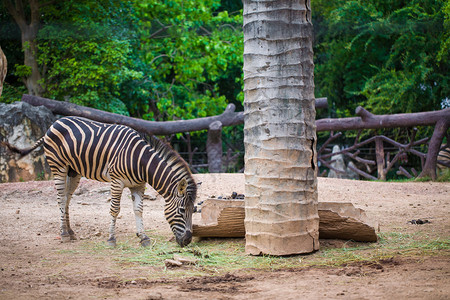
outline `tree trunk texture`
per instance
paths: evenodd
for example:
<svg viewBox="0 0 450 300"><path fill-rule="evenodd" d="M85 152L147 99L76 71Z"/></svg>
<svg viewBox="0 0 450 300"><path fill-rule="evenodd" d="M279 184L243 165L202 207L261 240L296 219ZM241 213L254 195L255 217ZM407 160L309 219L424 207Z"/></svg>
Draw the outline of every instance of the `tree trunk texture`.
<svg viewBox="0 0 450 300"><path fill-rule="evenodd" d="M376 242L378 239L377 234L378 224L368 218L364 210L357 208L351 203L323 202L319 202L318 210L319 220L319 238L324 239L337 239L352 240L360 242ZM193 236L202 237L230 237L241 238L245 236L244 217L245 219L244 200L232 199L223 199L209 198L202 203L201 210L201 215L194 214L193 225Z"/></svg>
<svg viewBox="0 0 450 300"><path fill-rule="evenodd" d="M3 83L6 77L7 71L7 61L6 57L3 52L1 48L0 46L0 98L2 93L3 87Z"/></svg>
<svg viewBox="0 0 450 300"><path fill-rule="evenodd" d="M316 143L313 70L312 31L310 1L257 1L245 0L244 5L244 133L245 155L245 212L246 252L253 255L267 254L274 255L287 255L312 252L319 249L318 232L319 223L317 190Z"/></svg>
<svg viewBox="0 0 450 300"><path fill-rule="evenodd" d="M429 149L427 154L427 158L425 164L419 177L424 177L428 176L434 181L437 177L436 168L437 158L439 151L440 147L450 125L450 112L448 118L443 118L438 121L435 127L433 134L429 143Z"/></svg>
<svg viewBox="0 0 450 300"><path fill-rule="evenodd" d="M222 170L222 156L223 152L222 147L222 123L219 121L215 121L209 125L208 135L207 140L207 149L208 165L209 173L220 173Z"/></svg>
<svg viewBox="0 0 450 300"><path fill-rule="evenodd" d="M40 8L38 0L29 0L30 16L26 17L26 11L22 0L16 0L14 6L10 0L4 0L4 3L8 11L19 27L21 31L22 48L24 52L24 65L28 66L31 70L31 74L27 77L23 79L29 94L40 96L42 89L39 83L41 75L37 61L37 50L36 39L40 24L40 14L39 10Z"/></svg>

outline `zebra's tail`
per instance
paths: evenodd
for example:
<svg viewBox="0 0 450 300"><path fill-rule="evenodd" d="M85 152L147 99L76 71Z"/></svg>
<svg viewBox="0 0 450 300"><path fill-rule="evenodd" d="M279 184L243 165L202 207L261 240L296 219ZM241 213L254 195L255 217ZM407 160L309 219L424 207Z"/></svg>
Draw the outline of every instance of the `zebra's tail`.
<svg viewBox="0 0 450 300"><path fill-rule="evenodd" d="M26 156L27 155L43 144L44 140L44 136L43 136L31 147L23 149L20 149L4 141L0 141L0 145L3 146L7 147L11 152L20 154L20 157Z"/></svg>

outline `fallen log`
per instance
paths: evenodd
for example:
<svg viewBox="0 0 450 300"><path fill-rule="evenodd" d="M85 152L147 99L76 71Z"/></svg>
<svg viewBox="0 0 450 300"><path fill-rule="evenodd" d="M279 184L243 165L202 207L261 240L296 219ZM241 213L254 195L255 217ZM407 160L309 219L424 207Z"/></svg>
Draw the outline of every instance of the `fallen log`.
<svg viewBox="0 0 450 300"><path fill-rule="evenodd" d="M68 102L58 101L30 95L23 95L21 100L35 106L45 106L51 110L54 114L66 115L84 117L93 120L106 123L126 125L138 131L153 135L168 135L176 133L197 131L206 130L211 123L218 121L222 122L222 126L229 126L243 123L243 117L234 112L236 106L230 103L222 114L215 116L188 120L168 121L163 122L157 121L147 121L117 114L103 111L97 109L81 106Z"/></svg>
<svg viewBox="0 0 450 300"><path fill-rule="evenodd" d="M126 125L138 131L156 135L168 135L176 133L199 131L208 129L210 124L217 121L221 122L223 127L236 125L244 123L244 117L243 112L235 112L235 105L230 103L222 114L215 116L187 120L167 121L147 121L87 107L81 106L68 102L53 100L32 95L22 95L22 101L26 102L34 106L45 106L55 114L76 116L88 118L100 122ZM318 98L316 101L316 108L327 108L327 98Z"/></svg>
<svg viewBox="0 0 450 300"><path fill-rule="evenodd" d="M175 133L206 130L212 122L220 121L223 127L241 124L244 122L244 117L243 112L235 112L235 105L229 104L223 113L216 116L193 119L189 120L167 121L148 121L107 112L74 104L69 102L58 101L26 94L21 97L23 101L35 106L45 106L51 110L55 114L79 116L106 123L116 123L126 125L140 131L157 135L167 135ZM425 126L435 125L440 120L450 120L450 108L438 111L385 115L373 115L362 107L358 107L355 112L359 117L327 119L322 119L316 120L317 131L337 131L367 129ZM326 102L326 98L318 98L316 101L316 109L327 107Z"/></svg>
<svg viewBox="0 0 450 300"><path fill-rule="evenodd" d="M374 115L360 106L356 108L355 113L360 117L340 118L329 118L316 120L317 131L343 131L348 130L371 129L393 128L402 127L429 126L435 126L440 120L444 120L448 123L450 119L450 108L442 109L444 110L414 113L409 113L386 115Z"/></svg>
<svg viewBox="0 0 450 300"><path fill-rule="evenodd" d="M376 228L367 217L363 209L356 208L350 203L326 202L319 202L318 212L319 214L319 237L322 239L341 239L358 241L363 242L377 242ZM221 199L209 198L202 203L201 212L201 216L195 216L193 226L193 236L202 237L245 237L245 231L244 220L245 216L244 205L244 200L232 199Z"/></svg>
<svg viewBox="0 0 450 300"><path fill-rule="evenodd" d="M229 104L222 114L215 116L188 120L168 121L148 121L107 112L91 108L76 105L72 103L53 100L26 94L21 97L23 101L35 106L39 106L43 105L50 109L55 114L79 116L102 122L120 124L126 125L138 131L153 135L168 135L176 133L207 130L211 123L219 121L223 127L241 124L244 124L244 116L243 112L235 112L235 105ZM431 176L434 181L436 178L436 165L437 155L440 146L450 124L450 108L437 111L388 115L374 115L361 107L357 107L355 113L360 117L331 119L322 119L316 120L316 131L334 131L389 128L423 126L435 126L434 132L429 144L429 152L426 158L425 164L419 177ZM316 101L316 109L326 107L326 98L318 98Z"/></svg>

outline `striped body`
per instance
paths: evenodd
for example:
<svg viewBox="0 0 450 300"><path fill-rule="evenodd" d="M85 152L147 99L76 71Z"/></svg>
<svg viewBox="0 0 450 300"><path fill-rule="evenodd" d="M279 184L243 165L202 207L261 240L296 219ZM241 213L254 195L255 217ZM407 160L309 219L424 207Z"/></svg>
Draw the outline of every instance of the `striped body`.
<svg viewBox="0 0 450 300"><path fill-rule="evenodd" d="M149 245L149 238L145 235L143 227L142 214L143 205L142 200L146 182L150 184L157 192L165 198L165 216L169 223L178 243L182 246L187 245L191 240L192 234L192 216L197 187L185 162L170 148L155 138L148 142L135 131L128 127L120 125L105 124L78 117L65 117L55 122L48 130L43 139L46 157L53 174L57 190L61 213L61 235L63 240L75 239L75 235L70 227L69 216L69 205L70 199L78 184L81 177L106 182L111 182L111 219L109 243L115 246L115 223L120 210L120 201L123 188L128 187L131 192L134 203L134 210L136 218L137 234L141 239L143 245Z"/></svg>

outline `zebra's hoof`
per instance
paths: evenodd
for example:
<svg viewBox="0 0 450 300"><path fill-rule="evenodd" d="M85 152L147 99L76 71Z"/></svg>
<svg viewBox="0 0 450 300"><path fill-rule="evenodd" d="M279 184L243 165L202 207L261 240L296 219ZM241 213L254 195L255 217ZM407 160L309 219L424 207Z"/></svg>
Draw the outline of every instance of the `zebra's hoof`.
<svg viewBox="0 0 450 300"><path fill-rule="evenodd" d="M66 243L71 241L71 236L67 234L65 234L63 235L62 233L61 237L61 241L62 243Z"/></svg>
<svg viewBox="0 0 450 300"><path fill-rule="evenodd" d="M76 236L73 230L69 229L71 230L69 230L70 240L77 240Z"/></svg>
<svg viewBox="0 0 450 300"><path fill-rule="evenodd" d="M149 247L151 245L151 241L150 238L147 237L143 239L140 242L141 246L144 247Z"/></svg>
<svg viewBox="0 0 450 300"><path fill-rule="evenodd" d="M108 246L112 247L116 247L117 243L116 245L116 240L115 238L111 238L107 240Z"/></svg>

